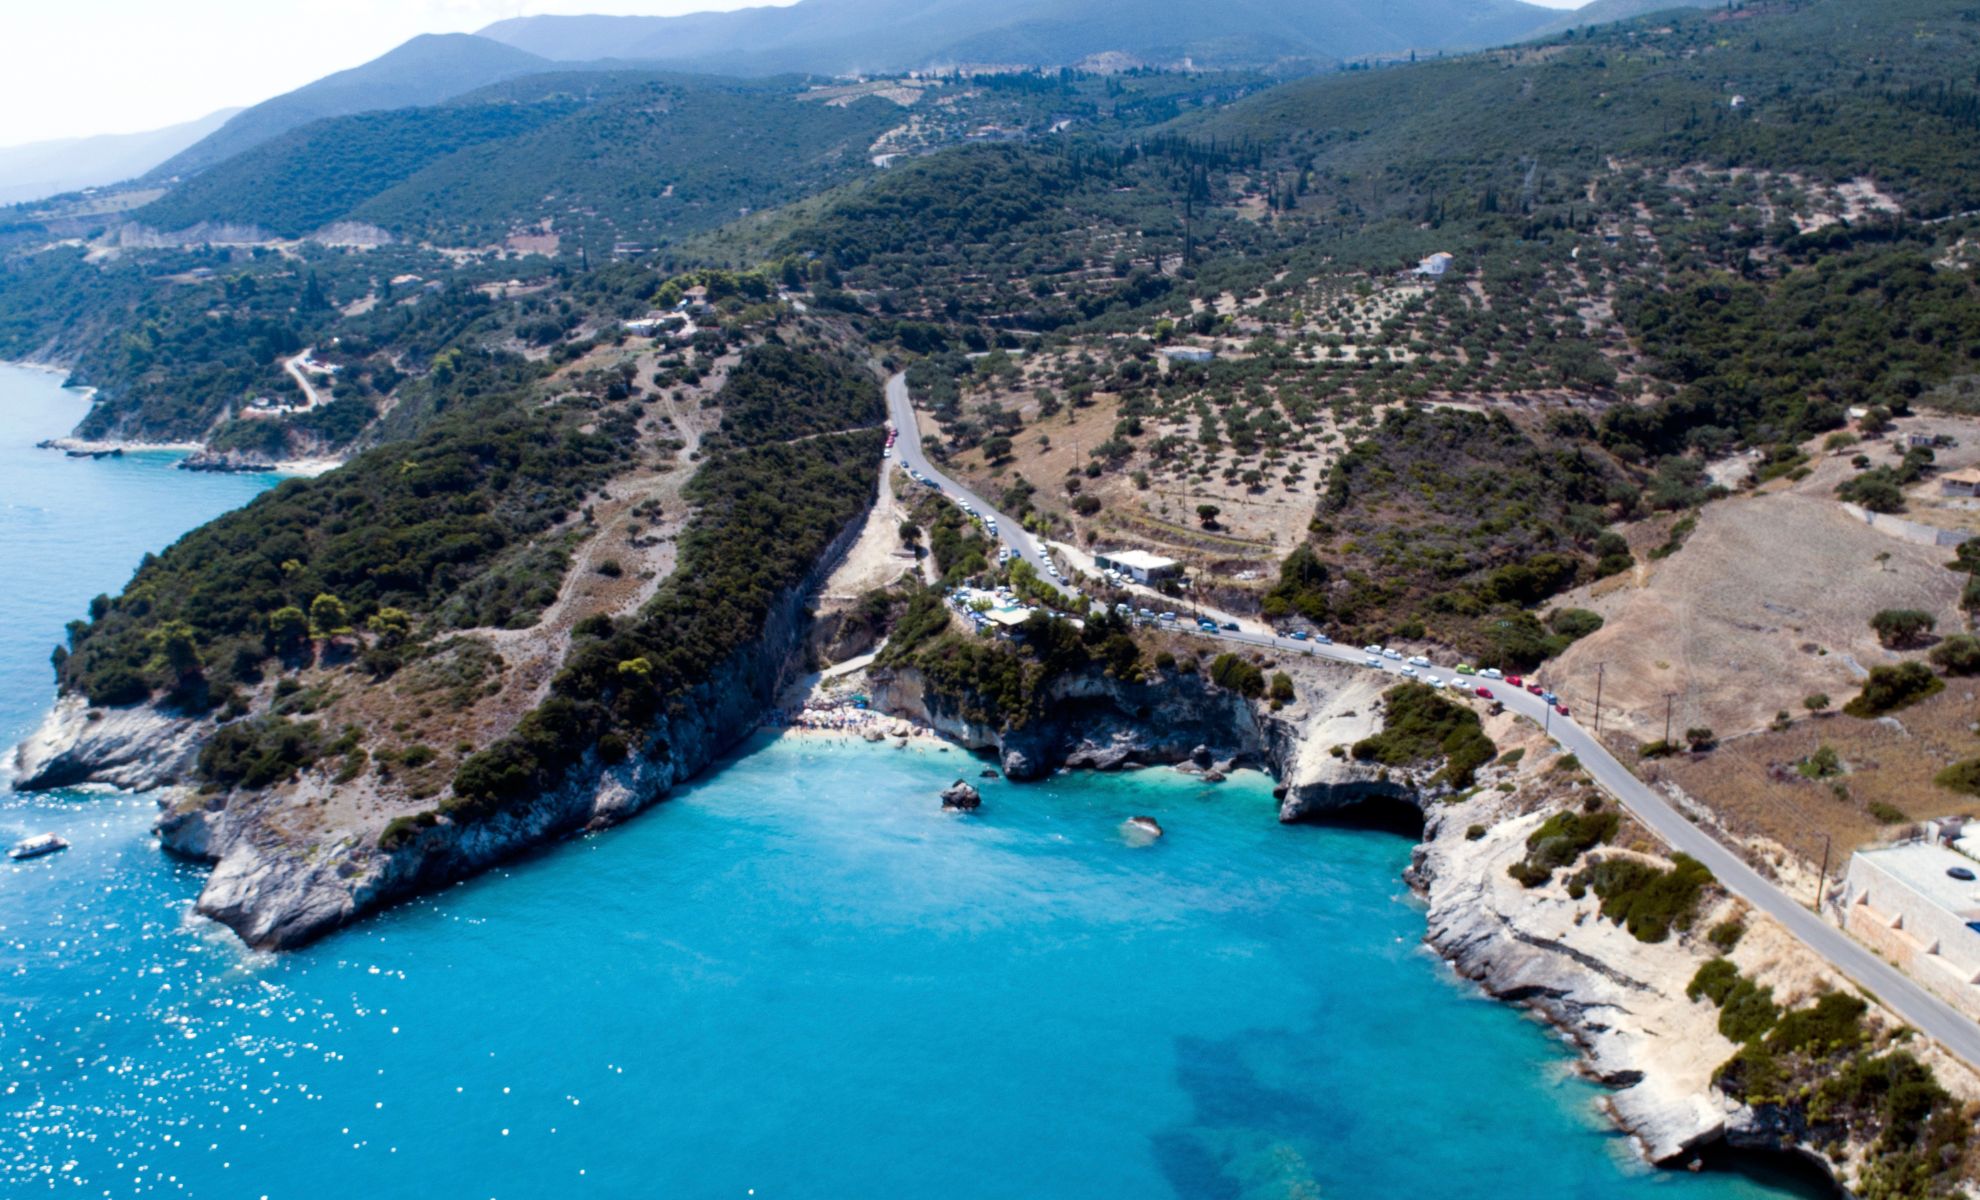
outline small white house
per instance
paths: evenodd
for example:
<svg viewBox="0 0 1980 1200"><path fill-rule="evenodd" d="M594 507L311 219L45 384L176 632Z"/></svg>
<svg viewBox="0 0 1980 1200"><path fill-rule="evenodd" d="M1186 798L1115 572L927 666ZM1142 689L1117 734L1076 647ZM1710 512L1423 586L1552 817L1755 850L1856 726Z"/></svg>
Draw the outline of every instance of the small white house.
<svg viewBox="0 0 1980 1200"><path fill-rule="evenodd" d="M1421 260L1413 272L1417 275L1435 278L1443 276L1454 260L1454 255L1448 252L1437 252Z"/></svg>
<svg viewBox="0 0 1980 1200"><path fill-rule="evenodd" d="M1171 362L1183 362L1203 364L1213 361L1215 357L1215 350L1193 346L1165 347L1160 353Z"/></svg>
<svg viewBox="0 0 1980 1200"><path fill-rule="evenodd" d="M1173 559L1139 550L1111 550L1095 552L1096 566L1103 571L1113 571L1144 585L1171 578L1180 573L1180 564Z"/></svg>

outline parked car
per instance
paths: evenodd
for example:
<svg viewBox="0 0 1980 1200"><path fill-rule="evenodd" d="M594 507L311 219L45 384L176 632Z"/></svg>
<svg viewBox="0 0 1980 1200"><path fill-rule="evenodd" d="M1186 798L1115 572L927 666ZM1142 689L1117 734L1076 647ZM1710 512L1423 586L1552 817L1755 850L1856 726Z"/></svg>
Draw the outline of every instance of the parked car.
<svg viewBox="0 0 1980 1200"><path fill-rule="evenodd" d="M1333 641L1330 636L1323 634L1314 634L1313 639L1316 643L1324 645L1332 645Z"/></svg>
<svg viewBox="0 0 1980 1200"><path fill-rule="evenodd" d="M1429 667L1431 663L1427 656L1417 655L1411 657L1407 660L1410 665L1420 667Z"/></svg>
<svg viewBox="0 0 1980 1200"><path fill-rule="evenodd" d="M1416 668L1406 665L1399 670L1401 675L1408 678L1414 678L1416 675Z"/></svg>
<svg viewBox="0 0 1980 1200"><path fill-rule="evenodd" d="M1472 675L1476 673L1474 667L1469 664L1459 664L1455 669L1458 675Z"/></svg>
<svg viewBox="0 0 1980 1200"><path fill-rule="evenodd" d="M1223 624L1222 628L1227 631L1235 632L1239 630L1239 625L1235 622L1228 621Z"/></svg>
<svg viewBox="0 0 1980 1200"><path fill-rule="evenodd" d="M1478 673L1481 677L1492 680L1502 680L1504 677L1501 671L1496 668L1485 668Z"/></svg>
<svg viewBox="0 0 1980 1200"><path fill-rule="evenodd" d="M1384 648L1382 651L1383 656L1388 659L1400 661L1403 657L1398 650L1390 648Z"/></svg>
<svg viewBox="0 0 1980 1200"><path fill-rule="evenodd" d="M1371 655L1364 660L1364 666L1379 669L1383 666L1383 660L1378 656Z"/></svg>
<svg viewBox="0 0 1980 1200"><path fill-rule="evenodd" d="M1947 868L1946 874L1953 879L1970 882L1975 880L1975 874L1971 869L1961 866Z"/></svg>
<svg viewBox="0 0 1980 1200"><path fill-rule="evenodd" d="M1536 696L1542 695L1543 690L1540 684L1536 683L1528 683L1524 686L1526 691Z"/></svg>
<svg viewBox="0 0 1980 1200"><path fill-rule="evenodd" d="M1382 654L1382 647L1378 645L1370 645L1363 648L1365 653L1378 656Z"/></svg>
<svg viewBox="0 0 1980 1200"><path fill-rule="evenodd" d="M1476 689L1475 693L1480 699L1491 700L1495 699L1494 693L1487 687L1481 686Z"/></svg>
<svg viewBox="0 0 1980 1200"><path fill-rule="evenodd" d="M1559 697L1554 693L1550 691L1546 691L1541 693L1543 701L1550 705L1559 704Z"/></svg>
<svg viewBox="0 0 1980 1200"><path fill-rule="evenodd" d="M1554 707L1556 712L1563 717L1567 717L1571 715L1568 706L1557 702Z"/></svg>
<svg viewBox="0 0 1980 1200"><path fill-rule="evenodd" d="M1517 675L1504 676L1504 680L1510 687L1517 688L1523 686L1523 680L1521 676Z"/></svg>
<svg viewBox="0 0 1980 1200"><path fill-rule="evenodd" d="M1306 631L1301 630L1292 632L1289 636L1294 640L1307 640L1309 635Z"/></svg>

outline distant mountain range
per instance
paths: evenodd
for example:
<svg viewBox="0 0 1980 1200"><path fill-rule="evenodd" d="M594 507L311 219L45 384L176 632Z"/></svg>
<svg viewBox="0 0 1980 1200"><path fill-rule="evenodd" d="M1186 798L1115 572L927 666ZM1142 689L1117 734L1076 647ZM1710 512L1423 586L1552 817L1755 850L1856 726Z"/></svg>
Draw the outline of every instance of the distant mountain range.
<svg viewBox="0 0 1980 1200"><path fill-rule="evenodd" d="M1325 61L1495 44L1519 39L1557 19L1559 11L1510 0L1234 0L1215 5L1183 0L912 0L803 0L795 5L670 17L540 16L504 20L481 30L482 36L546 58L577 61L611 57L653 60L678 68L738 74L891 72L956 63L1071 64L1101 52L1120 52L1157 64L1188 60L1215 66L1261 66L1293 58Z"/></svg>
<svg viewBox="0 0 1980 1200"><path fill-rule="evenodd" d="M50 196L121 182L141 175L207 137L242 110L232 107L193 121L145 132L62 139L0 148L0 204L24 203Z"/></svg>
<svg viewBox="0 0 1980 1200"><path fill-rule="evenodd" d="M554 65L543 58L505 44L467 34L422 35L361 66L331 75L240 112L208 137L177 154L150 173L151 178L162 180L193 174L309 122L359 112L431 105L502 80L552 69Z"/></svg>

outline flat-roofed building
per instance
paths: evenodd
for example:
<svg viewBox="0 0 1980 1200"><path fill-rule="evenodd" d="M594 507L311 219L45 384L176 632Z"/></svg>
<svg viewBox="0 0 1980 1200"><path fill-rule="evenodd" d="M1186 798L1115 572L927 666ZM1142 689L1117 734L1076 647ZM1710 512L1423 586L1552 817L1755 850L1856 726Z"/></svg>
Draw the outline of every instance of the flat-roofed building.
<svg viewBox="0 0 1980 1200"><path fill-rule="evenodd" d="M1854 935L1967 1014L1980 1020L1980 862L1937 840L1921 840L1855 852L1845 875L1845 927Z"/></svg>
<svg viewBox="0 0 1980 1200"><path fill-rule="evenodd" d="M1097 552L1095 556L1096 565L1103 571L1113 570L1142 584L1150 584L1180 575L1180 565L1176 560L1140 550L1110 550Z"/></svg>

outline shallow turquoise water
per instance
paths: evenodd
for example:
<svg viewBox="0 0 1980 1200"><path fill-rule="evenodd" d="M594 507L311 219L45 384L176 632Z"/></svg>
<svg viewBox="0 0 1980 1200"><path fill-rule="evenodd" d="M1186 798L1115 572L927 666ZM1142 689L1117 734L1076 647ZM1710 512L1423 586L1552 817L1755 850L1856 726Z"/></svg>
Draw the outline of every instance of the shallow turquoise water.
<svg viewBox="0 0 1980 1200"><path fill-rule="evenodd" d="M978 766L959 753L766 740L626 827L558 846L287 957L247 954L223 931L187 915L202 872L164 858L149 835L150 800L102 794L0 795L0 837L52 827L77 843L68 853L0 872L0 1195L267 1197L1295 1197L1496 1196L1748 1200L1789 1194L1747 1177L1646 1173L1592 1111L1596 1090L1567 1074L1568 1054L1542 1028L1454 983L1419 945L1423 919L1399 879L1410 843L1389 832L1277 827L1267 782L1255 776L1208 788L1167 772L1059 779L1023 788L984 780L985 811L967 819L938 812L935 791ZM116 586L141 551L264 487L266 480L190 476L159 460L80 462L23 447L74 422L78 406L41 378L0 371L0 545L11 582L0 594L0 727L18 734L47 703L46 646L93 592ZM1119 834L1128 814L1156 814L1171 836L1139 849Z"/></svg>

